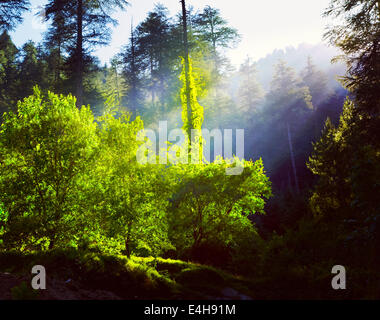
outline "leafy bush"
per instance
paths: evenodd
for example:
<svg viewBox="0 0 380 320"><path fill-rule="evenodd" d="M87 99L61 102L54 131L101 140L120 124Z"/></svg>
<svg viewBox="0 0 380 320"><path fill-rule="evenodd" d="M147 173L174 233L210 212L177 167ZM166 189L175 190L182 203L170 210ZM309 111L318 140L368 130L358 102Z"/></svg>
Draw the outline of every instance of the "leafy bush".
<svg viewBox="0 0 380 320"><path fill-rule="evenodd" d="M0 200L5 211L9 213L6 225L6 240L21 248L23 243L38 248L46 244L37 242L45 236L50 247L66 241L70 236L78 232L81 228L76 228L78 222L86 213L86 204L82 196L83 190L88 187L87 180L98 145L98 138L96 132L96 124L89 107L83 107L79 110L75 105L75 98L71 96L59 96L49 92L45 98L36 87L33 95L18 103L17 111L4 114L0 132Z"/></svg>
<svg viewBox="0 0 380 320"><path fill-rule="evenodd" d="M219 254L226 259L231 255L240 255L249 245L254 243L256 232L253 225L249 219L250 214L263 213L265 201L271 194L270 182L264 173L261 159L255 162L245 161L239 163L244 169L241 175L226 175L226 168L232 165L226 160L220 159L212 163L202 164L176 165L171 168L174 182L174 192L171 198L171 207L169 215L169 222L170 226L169 233L170 239L181 255L190 258L201 258L202 262L221 264L223 263L217 256ZM207 261L201 257L211 258L212 253L206 254L207 248L212 250L216 256L213 261ZM224 261L225 265L229 261Z"/></svg>

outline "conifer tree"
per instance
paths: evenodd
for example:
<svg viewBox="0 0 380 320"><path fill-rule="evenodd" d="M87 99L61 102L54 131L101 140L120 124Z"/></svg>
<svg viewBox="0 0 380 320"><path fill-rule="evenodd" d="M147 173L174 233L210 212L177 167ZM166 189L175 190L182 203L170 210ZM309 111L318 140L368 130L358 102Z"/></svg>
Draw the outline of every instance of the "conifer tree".
<svg viewBox="0 0 380 320"><path fill-rule="evenodd" d="M0 30L13 30L17 24L21 23L23 20L22 13L29 9L30 4L29 0L4 0L0 2Z"/></svg>
<svg viewBox="0 0 380 320"><path fill-rule="evenodd" d="M347 62L348 68L348 74L343 78L343 82L355 95L355 101L359 110L371 115L379 115L380 111L380 4L380 0L332 0L330 6L325 12L325 16L333 17L342 23L331 26L325 36L325 38L342 50L345 54L342 58Z"/></svg>
<svg viewBox="0 0 380 320"><path fill-rule="evenodd" d="M71 69L75 84L75 92L78 106L83 105L83 80L86 58L94 47L100 45L104 45L109 42L111 32L108 26L109 24L116 25L117 21L113 19L110 15L116 8L124 9L127 4L126 0L116 0L108 1L92 0L88 1L80 0L73 1L65 0L50 0L45 8L46 14L46 19L56 21L58 15L65 16L65 25L70 27L72 34L75 35L75 40L70 43L68 51L71 57L70 61L72 65Z"/></svg>

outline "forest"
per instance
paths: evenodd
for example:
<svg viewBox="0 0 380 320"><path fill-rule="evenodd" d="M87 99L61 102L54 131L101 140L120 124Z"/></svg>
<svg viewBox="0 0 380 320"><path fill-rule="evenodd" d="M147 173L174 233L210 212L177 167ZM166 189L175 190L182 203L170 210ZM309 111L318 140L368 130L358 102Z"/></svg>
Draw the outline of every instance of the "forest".
<svg viewBox="0 0 380 320"><path fill-rule="evenodd" d="M112 17L115 10L132 10L126 0L48 0L37 15L48 26L40 43L30 41L16 47L11 34L31 9L30 0L4 0L0 5L0 299L203 299L262 300L287 299L380 299L380 129L380 0L333 0L321 15L338 23L326 26L323 44L278 50L257 61L249 57L237 68L232 64L226 53L239 45L242 36L216 6L194 7L186 0L178 1L178 12L172 16L164 4L157 3L143 20L125 31L125 43L106 65L93 53L96 48L110 45L113 27L119 22ZM47 276L47 290L36 290L30 287L31 271L34 265L44 265ZM345 267L347 287L343 290L332 289L332 268L336 265ZM162 125L170 134L161 139Z"/></svg>

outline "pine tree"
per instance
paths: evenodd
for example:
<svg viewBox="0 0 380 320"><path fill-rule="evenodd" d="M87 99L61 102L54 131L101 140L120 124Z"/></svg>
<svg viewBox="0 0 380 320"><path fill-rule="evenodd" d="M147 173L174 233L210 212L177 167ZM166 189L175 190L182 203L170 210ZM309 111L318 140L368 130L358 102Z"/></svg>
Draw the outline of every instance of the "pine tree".
<svg viewBox="0 0 380 320"><path fill-rule="evenodd" d="M122 64L123 72L123 78L125 82L126 86L126 94L124 98L125 104L132 113L136 115L140 112L143 105L143 100L144 96L143 89L143 74L146 67L146 64L143 59L141 54L139 54L139 49L137 46L137 38L136 31L131 24L131 33L130 37L129 44L125 47L120 55L120 59Z"/></svg>
<svg viewBox="0 0 380 320"><path fill-rule="evenodd" d="M261 99L263 98L264 92L256 77L257 75L255 64L251 63L249 56L241 66L239 71L239 75L240 83L238 95L239 101L239 109L250 114L255 112Z"/></svg>
<svg viewBox="0 0 380 320"><path fill-rule="evenodd" d="M7 31L3 31L3 32L0 36L0 114L8 110L16 105L16 92L18 88L18 65L17 60L19 51L12 41Z"/></svg>
<svg viewBox="0 0 380 320"><path fill-rule="evenodd" d="M41 65L38 59L38 54L37 49L33 41L29 41L24 44L20 53L21 55L21 62L19 66L20 69L19 72L20 81L22 81L22 85L19 89L18 99L20 100L27 96L33 94L33 88L35 84L41 85L44 75L42 74L42 70Z"/></svg>
<svg viewBox="0 0 380 320"><path fill-rule="evenodd" d="M311 113L313 107L310 94L308 88L303 86L301 80L297 75L294 69L287 66L284 61L280 61L275 67L275 73L272 81L270 90L267 95L267 102L264 108L264 119L268 124L270 138L276 141L276 147L271 151L274 158L288 154L292 170L294 181L294 185L297 192L300 190L297 172L297 163L296 159L299 152L294 138L298 133L302 132L304 122Z"/></svg>
<svg viewBox="0 0 380 320"><path fill-rule="evenodd" d="M75 41L75 33L74 26L70 20L71 11L67 8L66 10L57 10L52 17L50 26L44 36L44 44L49 53L48 60L50 69L53 74L53 79L51 88L53 92L60 93L65 92L65 64L67 60L65 56L68 52L71 44Z"/></svg>
<svg viewBox="0 0 380 320"><path fill-rule="evenodd" d="M137 34L136 43L137 53L140 57L141 61L146 65L149 73L148 85L151 95L151 106L157 113L166 111L164 99L167 94L168 81L171 77L171 72L170 35L171 23L168 17L168 9L161 5L156 5L153 11L148 13L147 18L137 26Z"/></svg>
<svg viewBox="0 0 380 320"><path fill-rule="evenodd" d="M348 68L348 72L343 81L347 88L355 94L355 101L359 110L371 115L379 115L380 111L380 4L380 0L332 0L330 6L325 12L325 16L341 19L341 24L333 25L324 36L333 44L340 48L345 54L342 58L347 62Z"/></svg>
<svg viewBox="0 0 380 320"><path fill-rule="evenodd" d="M307 64L305 68L301 73L302 79L305 85L309 88L312 99L313 106L317 106L321 102L328 97L329 93L327 87L327 76L320 70L316 66L313 62L312 58L309 56L307 60Z"/></svg>
<svg viewBox="0 0 380 320"><path fill-rule="evenodd" d="M104 45L108 43L110 39L110 30L107 25L111 24L115 25L118 23L109 15L117 8L123 9L128 3L124 0L101 1L95 0L86 1L80 0L73 1L65 0L50 0L45 8L47 20L57 20L57 15L65 16L65 25L69 26L75 36L75 42L70 44L69 51L71 59L69 61L71 64L71 69L75 84L75 92L77 99L77 105L80 106L83 104L83 80L85 68L86 58L94 47L100 45Z"/></svg>
<svg viewBox="0 0 380 320"><path fill-rule="evenodd" d="M228 48L236 44L240 40L240 36L236 29L228 26L228 22L223 18L222 18L218 9L213 8L209 6L206 6L203 11L193 19L193 26L195 34L202 40L207 42L211 44L212 48L212 54L216 80L218 77L218 73L220 69L220 64L223 60L219 54L218 49L223 48Z"/></svg>
<svg viewBox="0 0 380 320"><path fill-rule="evenodd" d="M23 21L22 13L29 9L30 4L29 0L4 0L0 2L0 30L14 30L15 26Z"/></svg>

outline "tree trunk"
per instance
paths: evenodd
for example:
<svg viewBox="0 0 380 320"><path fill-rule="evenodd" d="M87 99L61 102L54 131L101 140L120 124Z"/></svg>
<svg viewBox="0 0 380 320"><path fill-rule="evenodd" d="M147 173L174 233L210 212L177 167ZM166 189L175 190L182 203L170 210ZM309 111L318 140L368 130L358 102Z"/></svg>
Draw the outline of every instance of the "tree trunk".
<svg viewBox="0 0 380 320"><path fill-rule="evenodd" d="M119 108L121 103L121 102L119 86L118 75L117 65L114 66L115 78L116 83L117 97L117 102Z"/></svg>
<svg viewBox="0 0 380 320"><path fill-rule="evenodd" d="M57 86L59 82L60 76L61 60L61 43L59 40L58 47L58 56L56 69L55 76L55 87L56 91L58 89Z"/></svg>
<svg viewBox="0 0 380 320"><path fill-rule="evenodd" d="M298 180L295 161L293 150L292 141L289 124L287 123L288 138L289 144L290 153L292 165L294 175L296 190L297 194L298 193L300 192Z"/></svg>
<svg viewBox="0 0 380 320"><path fill-rule="evenodd" d="M128 224L127 235L125 241L125 253L128 258L130 258L131 251L130 247L131 233L132 222L129 222Z"/></svg>
<svg viewBox="0 0 380 320"><path fill-rule="evenodd" d="M128 258L130 258L130 248L129 241L130 243L129 235L128 235L125 241L125 247L126 245L125 253Z"/></svg>
<svg viewBox="0 0 380 320"><path fill-rule="evenodd" d="M135 54L135 42L133 28L133 19L132 17L131 28L131 41L130 39L131 47L131 69L132 77L131 82L130 97L129 101L131 110L133 111L135 116L137 116L137 92L136 83L137 79L136 74L137 73L135 59L136 59Z"/></svg>
<svg viewBox="0 0 380 320"><path fill-rule="evenodd" d="M215 78L218 73L218 66L216 46L216 42L214 30L214 26L213 17L211 17L211 35L213 51L214 66Z"/></svg>
<svg viewBox="0 0 380 320"><path fill-rule="evenodd" d="M83 0L78 0L77 5L77 32L76 55L76 89L77 107L81 107L83 103Z"/></svg>
<svg viewBox="0 0 380 320"><path fill-rule="evenodd" d="M49 246L48 250L52 250L54 247L54 241L55 243L54 239L50 239Z"/></svg>
<svg viewBox="0 0 380 320"><path fill-rule="evenodd" d="M186 93L187 107L188 127L188 131L187 131L189 143L189 153L190 155L191 145L191 130L193 126L192 123L192 113L190 99L190 91L189 68L189 51L188 47L187 30L187 16L185 0L181 0L182 8L183 33L184 49L185 72L186 84Z"/></svg>

